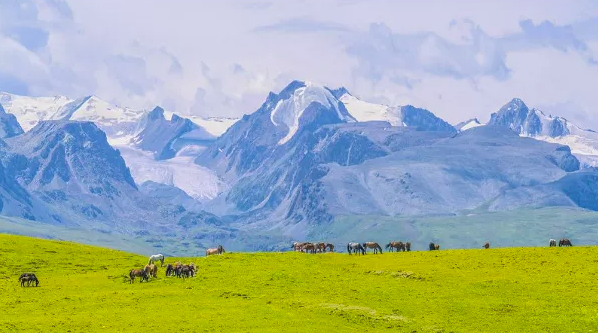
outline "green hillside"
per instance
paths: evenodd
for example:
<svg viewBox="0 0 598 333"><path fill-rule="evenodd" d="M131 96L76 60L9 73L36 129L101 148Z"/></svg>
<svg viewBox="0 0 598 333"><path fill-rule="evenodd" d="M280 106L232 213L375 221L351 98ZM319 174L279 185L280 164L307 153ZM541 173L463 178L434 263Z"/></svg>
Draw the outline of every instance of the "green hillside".
<svg viewBox="0 0 598 333"><path fill-rule="evenodd" d="M166 278L162 269L158 278L146 283L129 284L124 277L130 269L143 266L147 258L122 252L70 243L15 236L0 235L0 331L119 332L374 332L391 330L397 332L588 332L598 330L598 289L596 279L598 268L598 248L591 247L429 251L360 256L341 254L263 253L233 253L207 258L184 258L184 262L194 261L199 267L199 276L190 279ZM20 288L17 279L21 272L34 271L40 279L40 287ZM167 262L174 262L176 258L167 258Z"/></svg>

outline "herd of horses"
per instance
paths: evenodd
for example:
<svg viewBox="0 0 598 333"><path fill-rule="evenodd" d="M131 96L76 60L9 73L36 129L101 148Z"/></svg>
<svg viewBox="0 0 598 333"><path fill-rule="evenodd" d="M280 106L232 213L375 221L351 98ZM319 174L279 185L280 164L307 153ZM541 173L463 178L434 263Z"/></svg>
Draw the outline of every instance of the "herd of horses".
<svg viewBox="0 0 598 333"><path fill-rule="evenodd" d="M158 269L157 262L160 262L160 267L164 267L165 256L161 254L150 255L147 265L140 269L132 269L129 273L129 283L134 283L135 279L139 278L140 282L149 282L150 278L157 278ZM294 242L292 246L294 251L313 254L317 253L334 252L334 245L330 243L318 242ZM180 261L173 264L167 264L166 269L166 277L175 276L179 278L185 278L194 277L198 271L197 266L193 263L182 265ZM377 242L367 242L363 243L353 242L347 243L347 251L349 255L354 254L366 255L368 249L373 250L374 254L382 254L382 248ZM391 252L407 252L411 251L411 242L391 241L384 247ZM20 275L19 280L21 287L38 286L40 282L34 273L24 273ZM220 255L226 252L220 244L218 247L207 249L205 253L206 257L212 255ZM569 247L573 246L569 239L563 238L558 241L559 247ZM440 245L432 242L428 245L429 251L440 250ZM557 243L556 239L549 239L549 247L556 247ZM490 249L490 243L485 243L482 247L486 249Z"/></svg>
<svg viewBox="0 0 598 333"><path fill-rule="evenodd" d="M132 269L129 273L129 283L134 283L135 279L138 278L140 282L149 282L150 278L157 278L158 267L155 263L160 262L160 267L164 267L165 256L161 254L150 255L147 265L141 269ZM187 264L183 264L179 261L173 264L167 264L165 273L167 277L174 276L180 278L187 278L194 277L197 272L197 266L193 263ZM225 251L221 244L216 248L210 248L205 251L206 257L212 255L220 255L226 252Z"/></svg>

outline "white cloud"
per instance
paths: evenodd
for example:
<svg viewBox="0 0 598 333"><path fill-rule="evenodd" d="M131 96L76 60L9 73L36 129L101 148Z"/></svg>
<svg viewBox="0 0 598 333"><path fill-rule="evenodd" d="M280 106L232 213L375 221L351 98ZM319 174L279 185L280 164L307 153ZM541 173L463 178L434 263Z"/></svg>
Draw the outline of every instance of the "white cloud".
<svg viewBox="0 0 598 333"><path fill-rule="evenodd" d="M20 2L0 2L0 90L16 90L38 95L66 94L73 97L94 94L121 105L147 109L159 104L183 113L230 116L251 112L258 108L270 90L279 90L294 79L307 79L334 87L344 85L353 93L365 99L393 104L412 104L425 107L452 122L472 117L485 118L514 96L522 97L530 106L562 107L564 116L584 113L586 122L598 130L598 118L591 115L598 100L591 88L597 85L598 4L591 0L583 0L567 3L560 1L532 2L455 0L449 6L444 0L408 1L351 1L331 0L279 1L106 0L100 1L72 0L28 0Z"/></svg>

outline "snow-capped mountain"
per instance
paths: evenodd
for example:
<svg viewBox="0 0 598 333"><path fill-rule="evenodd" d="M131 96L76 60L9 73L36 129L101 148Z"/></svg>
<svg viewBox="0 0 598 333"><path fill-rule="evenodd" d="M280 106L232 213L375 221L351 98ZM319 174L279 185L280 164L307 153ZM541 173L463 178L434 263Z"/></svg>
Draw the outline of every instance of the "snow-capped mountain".
<svg viewBox="0 0 598 333"><path fill-rule="evenodd" d="M515 98L505 105L496 113L492 114L488 125L507 127L511 129L520 135L534 138L539 140L561 144L569 146L574 154L579 158L583 165L588 166L598 166L598 133L591 130L584 129L570 122L566 119L558 116L547 115L541 111L535 108L529 109L522 100Z"/></svg>
<svg viewBox="0 0 598 333"><path fill-rule="evenodd" d="M220 179L209 170L193 163L193 159L202 150L238 120L231 118L204 118L196 116L184 118L170 111L165 111L158 107L148 112L115 106L95 96L90 96L74 100L63 96L51 97L28 97L0 92L0 103L5 104L8 119L14 115L27 131L32 128L41 120L73 120L94 122L107 136L110 144L120 150L137 184L141 184L147 180L179 187L196 199L203 201L213 198L225 187Z"/></svg>
<svg viewBox="0 0 598 333"><path fill-rule="evenodd" d="M167 121L164 115L164 109L157 107L145 114L138 123L136 132L132 141L134 146L143 150L153 152L157 160L169 159L175 156L177 152L185 146L190 144L201 145L206 145L212 142L216 138L202 128L188 119L180 117L176 114L172 114L171 119Z"/></svg>
<svg viewBox="0 0 598 333"><path fill-rule="evenodd" d="M477 118L473 118L473 119L468 120L460 123L454 126L458 131L464 131L473 128L485 125L481 123Z"/></svg>
<svg viewBox="0 0 598 333"><path fill-rule="evenodd" d="M263 221L265 227L276 225L290 234L301 235L313 224L321 224L343 214L374 215L452 214L465 209L475 209L496 199L506 189L551 182L579 169L579 162L566 147L521 137L509 130L494 126L472 128L458 134L453 127L439 122L435 116L408 107L403 119L419 121L419 126L392 126L386 121L355 122L352 117L342 117L344 105L335 95L336 91L300 82L293 82L278 94L271 93L265 102L255 113L245 116L218 139L197 158L198 163L211 169L227 181L230 188L208 205L210 210L224 214L240 214L248 222ZM309 104L295 101L307 100L300 94L319 90L325 98L311 98ZM278 121L277 115L285 115L286 122ZM410 112L427 116L410 118ZM299 124L296 129L289 125Z"/></svg>
<svg viewBox="0 0 598 333"><path fill-rule="evenodd" d="M21 96L0 91L0 102L8 113L15 115L23 129L27 131L35 126L41 120L65 120L92 121L110 137L115 137L129 134L136 129L137 124L144 115L146 111L117 106L107 102L95 96L89 96L77 99L71 99L64 96L46 97L37 97ZM223 133L239 119L233 118L222 118L214 117L204 118L196 116L186 117L215 137ZM171 119L174 113L166 110L164 114L167 120Z"/></svg>
<svg viewBox="0 0 598 333"><path fill-rule="evenodd" d="M0 138L6 138L15 136L23 133L24 132L14 115L6 113L2 105L0 103Z"/></svg>
<svg viewBox="0 0 598 333"><path fill-rule="evenodd" d="M0 92L0 104L4 105L7 112L16 116L23 129L27 131L34 127L39 121L48 120L66 120L89 121L93 122L110 136L118 135L121 131L129 131L133 128L135 123L144 115L143 111L115 106L95 96L88 96L73 100L64 96L48 97L34 97L22 96Z"/></svg>
<svg viewBox="0 0 598 333"><path fill-rule="evenodd" d="M124 161L117 150L113 149L107 142L105 134L91 122L42 121L29 131L22 135L6 140L11 153L3 160L10 175L32 194L51 206L52 211L60 211L54 218L60 222L76 220L73 216L84 216L92 220L101 216L106 218L118 215L119 211L125 211L131 195L137 192L137 188Z"/></svg>
<svg viewBox="0 0 598 333"><path fill-rule="evenodd" d="M409 105L394 107L363 101L352 95L344 88L340 88L333 91L336 97L341 101L352 116L359 122L374 121L385 121L389 123L393 126L404 126L417 128L419 130L442 131L455 131L455 129L449 124L429 111Z"/></svg>

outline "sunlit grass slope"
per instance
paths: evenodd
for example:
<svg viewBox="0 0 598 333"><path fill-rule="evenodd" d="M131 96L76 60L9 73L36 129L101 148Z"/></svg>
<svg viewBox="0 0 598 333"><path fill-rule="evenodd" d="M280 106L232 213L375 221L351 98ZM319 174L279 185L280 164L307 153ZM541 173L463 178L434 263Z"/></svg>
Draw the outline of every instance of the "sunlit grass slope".
<svg viewBox="0 0 598 333"><path fill-rule="evenodd" d="M130 268L143 266L147 258L122 252L64 242L57 242L17 236L0 235L0 331L113 332L378 332L390 330L397 332L585 332L598 330L598 248L586 247L560 248L528 248L434 251L358 256L342 254L258 253L234 253L206 258L183 258L184 262L194 261L199 267L199 276L190 279L166 278L163 269L159 271L159 278L146 283L127 284L123 277ZM41 282L39 287L21 288L17 280L20 272L35 271ZM176 258L167 258L167 262L174 262Z"/></svg>

